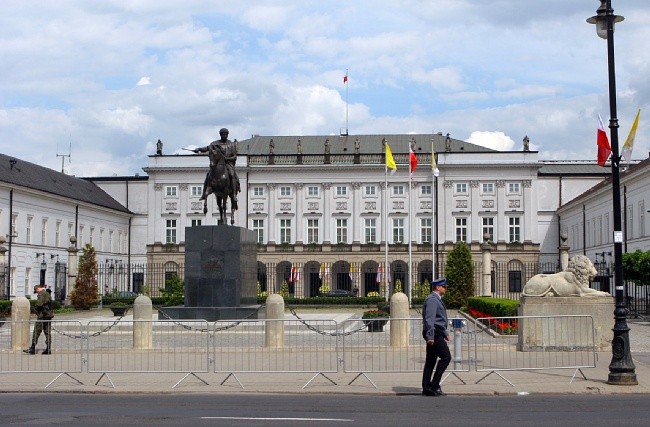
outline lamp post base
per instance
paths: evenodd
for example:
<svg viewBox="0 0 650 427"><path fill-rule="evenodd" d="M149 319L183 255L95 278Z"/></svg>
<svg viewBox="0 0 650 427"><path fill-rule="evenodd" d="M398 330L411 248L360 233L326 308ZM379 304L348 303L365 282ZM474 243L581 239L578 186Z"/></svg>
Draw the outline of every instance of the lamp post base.
<svg viewBox="0 0 650 427"><path fill-rule="evenodd" d="M638 385L637 376L636 378L636 373L632 372L632 373L625 372L623 373L610 373L608 376L607 384L614 385Z"/></svg>

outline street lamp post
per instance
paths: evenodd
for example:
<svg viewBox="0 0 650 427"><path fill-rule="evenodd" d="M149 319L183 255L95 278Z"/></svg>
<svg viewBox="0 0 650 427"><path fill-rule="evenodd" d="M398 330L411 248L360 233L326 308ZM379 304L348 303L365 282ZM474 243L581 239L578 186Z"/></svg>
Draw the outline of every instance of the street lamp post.
<svg viewBox="0 0 650 427"><path fill-rule="evenodd" d="M600 0L601 4L596 15L587 19L588 24L596 24L597 35L607 41L609 87L610 120L609 124L612 154L611 159L613 197L614 249L615 322L613 330L612 351L612 360L609 366L608 384L621 385L634 385L638 384L635 371L635 366L631 357L629 341L629 328L626 321L627 310L624 295L624 288L622 276L622 249L623 237L621 221L621 203L619 166L621 158L619 153L618 136L618 126L616 97L614 46L614 23L624 21L622 16L614 15L610 0Z"/></svg>

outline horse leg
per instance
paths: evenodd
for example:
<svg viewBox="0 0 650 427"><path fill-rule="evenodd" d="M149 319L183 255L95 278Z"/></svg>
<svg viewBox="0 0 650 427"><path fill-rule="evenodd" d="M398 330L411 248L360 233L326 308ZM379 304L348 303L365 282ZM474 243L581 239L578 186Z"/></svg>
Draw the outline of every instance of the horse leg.
<svg viewBox="0 0 650 427"><path fill-rule="evenodd" d="M204 215L207 214L207 196L205 200L204 198L204 204L203 211Z"/></svg>

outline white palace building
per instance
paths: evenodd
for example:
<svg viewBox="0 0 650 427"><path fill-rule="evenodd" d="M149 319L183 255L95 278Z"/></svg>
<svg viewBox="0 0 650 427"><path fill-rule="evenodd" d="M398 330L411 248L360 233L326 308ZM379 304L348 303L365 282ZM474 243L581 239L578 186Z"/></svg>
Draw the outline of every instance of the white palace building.
<svg viewBox="0 0 650 427"><path fill-rule="evenodd" d="M481 245L486 234L492 250L494 292L501 286L515 294L532 274L557 269L561 231L568 233L572 250L592 256L606 250L607 239L592 236L593 230L606 230L606 209L612 193L605 191L610 170L585 161L540 161L537 152L528 150L501 152L437 134L321 136L256 136L239 142L237 168L242 190L234 224L254 230L258 244L258 280L262 290L275 291L286 280L294 297L316 296L323 285L362 294L387 292L381 275L388 273L390 292L398 279L406 293L412 285L443 276L446 257L456 241L467 241L477 264L481 259ZM90 242L97 250L103 293L113 289L139 292L145 284L153 290L172 274L183 274L185 227L217 224L218 211L214 197L210 196L207 215L203 213L202 188L209 163L206 154L166 155L161 148L149 157L142 176L79 179L0 154L0 234L6 238L0 247L6 269L4 295L12 297L28 293L32 284L44 280L61 292L65 280L55 276L56 261L64 268L75 251ZM641 189L650 180L645 160L621 175L632 203L630 210L636 247L649 249L647 215L640 213L650 205ZM384 142L389 145L398 167L395 174L386 173ZM409 147L413 147L419 164L409 177ZM439 176L434 177L431 168L432 145L436 154ZM40 179L28 178L28 174L36 174Z"/></svg>

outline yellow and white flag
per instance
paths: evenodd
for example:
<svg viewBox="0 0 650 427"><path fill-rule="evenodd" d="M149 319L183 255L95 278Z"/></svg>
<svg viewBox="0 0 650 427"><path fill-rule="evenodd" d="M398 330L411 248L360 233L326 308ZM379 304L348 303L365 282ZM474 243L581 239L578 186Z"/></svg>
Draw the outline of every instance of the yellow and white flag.
<svg viewBox="0 0 650 427"><path fill-rule="evenodd" d="M636 116L631 129L625 142L623 146L622 154L622 158L627 161L628 165L629 165L633 148L635 136L637 130L640 113L640 109L639 109Z"/></svg>
<svg viewBox="0 0 650 427"><path fill-rule="evenodd" d="M439 176L439 170L437 166L436 157L435 159L434 142L432 138L431 145L431 169L434 176L437 177Z"/></svg>
<svg viewBox="0 0 650 427"><path fill-rule="evenodd" d="M388 143L385 143L386 164L386 167L392 169L391 174L395 173L397 166L394 160L391 149L390 148Z"/></svg>

